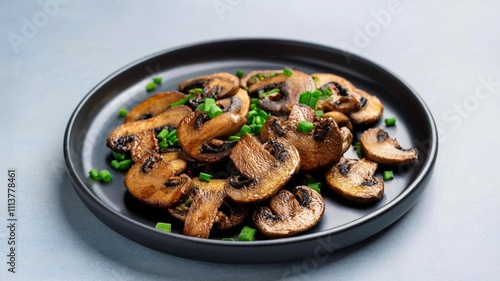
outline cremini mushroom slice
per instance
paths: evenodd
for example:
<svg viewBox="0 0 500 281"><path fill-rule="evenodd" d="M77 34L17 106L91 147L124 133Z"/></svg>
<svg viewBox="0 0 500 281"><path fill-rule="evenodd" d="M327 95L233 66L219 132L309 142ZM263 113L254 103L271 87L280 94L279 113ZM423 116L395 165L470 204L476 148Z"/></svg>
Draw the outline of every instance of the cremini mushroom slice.
<svg viewBox="0 0 500 281"><path fill-rule="evenodd" d="M338 195L351 201L362 203L366 203L380 200L382 198L384 191L384 182L379 178L373 176L377 168L377 163L367 160L364 158L360 160L342 158L339 163L332 167L325 175L327 185Z"/></svg>
<svg viewBox="0 0 500 281"><path fill-rule="evenodd" d="M239 173L232 176L226 181L225 190L228 197L236 203L245 204L260 202L268 198L277 192L298 170L300 166L300 157L296 148L287 140L283 138L272 139L262 145L255 137L245 134L238 142L231 152L230 157Z"/></svg>
<svg viewBox="0 0 500 281"><path fill-rule="evenodd" d="M295 69L290 77L283 73L268 78L251 85L248 90L250 96L266 95L260 99L259 102L259 106L266 111L276 115L285 115L289 113L294 105L298 103L300 95L304 92L309 91L314 91L315 89L314 82L310 76ZM277 89L274 93L267 95L263 94L274 90Z"/></svg>
<svg viewBox="0 0 500 281"><path fill-rule="evenodd" d="M415 163L418 159L418 152L416 148L406 149L401 148L400 144L396 140L391 138L387 132L380 128L371 128L362 133L360 137L361 147L366 158L377 163L388 165L406 165Z"/></svg>
<svg viewBox="0 0 500 281"><path fill-rule="evenodd" d="M177 89L182 92L188 94L192 89L201 88L202 92L191 99L188 103L191 107L195 108L202 103L205 98L221 99L233 96L238 92L239 88L239 78L229 73L223 72L219 72L208 75L192 78L185 81L179 84Z"/></svg>
<svg viewBox="0 0 500 281"><path fill-rule="evenodd" d="M283 70L254 70L243 75L240 79L240 87L244 89L249 87L265 79L267 79L283 73Z"/></svg>
<svg viewBox="0 0 500 281"><path fill-rule="evenodd" d="M293 189L293 193L284 189L281 190L268 200L269 206L260 207L253 213L253 221L258 229L266 236L276 238L290 236L308 230L317 224L320 220L324 213L325 207L325 203L321 195L317 192L306 186L298 186Z"/></svg>
<svg viewBox="0 0 500 281"><path fill-rule="evenodd" d="M331 117L337 124L339 128L343 127L347 127L351 132L353 131L353 127L351 122L349 118L344 114L340 112L336 111L331 111L326 113L325 113L320 117L325 118Z"/></svg>
<svg viewBox="0 0 500 281"><path fill-rule="evenodd" d="M234 96L227 98L217 100L216 103L221 109L224 112L233 112L245 116L247 115L249 110L250 104L250 99L246 91L241 88Z"/></svg>
<svg viewBox="0 0 500 281"><path fill-rule="evenodd" d="M352 143L353 137L353 136L350 130L345 127L341 127L340 129L340 133L342 137L342 155L349 149Z"/></svg>
<svg viewBox="0 0 500 281"><path fill-rule="evenodd" d="M356 93L364 99L364 103L361 103L360 108L357 112L353 112L350 116L351 121L354 125L369 124L374 122L378 120L381 116L383 112L384 107L380 100L375 96L371 95L360 89L356 89Z"/></svg>
<svg viewBox="0 0 500 281"><path fill-rule="evenodd" d="M317 109L326 111L339 111L349 116L353 112L358 111L360 107L360 102L355 95L356 89L354 85L347 80L337 75L326 73L316 73L311 75L314 80L316 87L321 91L328 89L333 94L328 98L319 100L317 104Z"/></svg>
<svg viewBox="0 0 500 281"><path fill-rule="evenodd" d="M308 106L298 104L293 107L287 120L284 120L273 116L269 117L264 126L261 133L263 141L267 141L278 137L282 137L288 140L296 147L299 152L301 161L300 169L304 171L318 170L324 168L329 164L338 162L342 155L343 141L342 136L336 123L330 118L315 118L315 111ZM303 120L314 123L314 129L308 133L300 132L297 128L299 123Z"/></svg>
<svg viewBox="0 0 500 281"><path fill-rule="evenodd" d="M237 204L229 200L225 200L219 209L214 225L218 229L223 230L231 228L241 224L249 214L250 210L248 206Z"/></svg>
<svg viewBox="0 0 500 281"><path fill-rule="evenodd" d="M171 103L185 98L185 95L180 92L176 91L170 91L168 92L160 93L152 96L143 101L137 105L127 113L124 123L142 120L151 118L158 115L163 112L169 107Z"/></svg>
<svg viewBox="0 0 500 281"><path fill-rule="evenodd" d="M187 155L197 160L205 162L216 162L228 156L235 142L227 141L227 137L238 132L242 126L246 123L246 117L234 112L225 112L210 120L207 113L198 110L193 113L182 120L179 124L177 131L178 140L180 145Z"/></svg>
<svg viewBox="0 0 500 281"><path fill-rule="evenodd" d="M189 236L203 238L208 238L211 230L217 217L219 207L222 205L225 195L224 188L225 180L215 179L211 180L208 182L202 181L198 178L193 178L193 182L197 190L196 195L195 195L187 213L184 224L183 233Z"/></svg>
<svg viewBox="0 0 500 281"><path fill-rule="evenodd" d="M181 173L186 169L186 162L178 158L179 153L167 153L165 154L158 154L150 155L139 162L136 162L128 171L125 176L125 185L130 194L138 200L149 205L168 208L174 205L190 192L193 186L191 179L187 176Z"/></svg>
<svg viewBox="0 0 500 281"><path fill-rule="evenodd" d="M138 162L144 157L150 154L155 153L159 151L158 139L157 138L154 130L149 130L142 132L135 135L131 143L130 149L130 153L131 157L134 162Z"/></svg>
<svg viewBox="0 0 500 281"><path fill-rule="evenodd" d="M147 131L160 129L167 127L175 128L183 118L192 113L191 108L181 105L179 106L171 107L162 113L152 118L138 121L125 123L117 127L108 135L107 142L108 147L115 151L122 152L129 152L133 144L133 142L137 135Z"/></svg>

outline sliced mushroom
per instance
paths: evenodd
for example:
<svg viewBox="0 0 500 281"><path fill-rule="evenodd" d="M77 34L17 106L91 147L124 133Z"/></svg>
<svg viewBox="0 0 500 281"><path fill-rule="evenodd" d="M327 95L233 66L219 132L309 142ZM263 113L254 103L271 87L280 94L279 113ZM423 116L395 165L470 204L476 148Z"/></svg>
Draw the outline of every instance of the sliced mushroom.
<svg viewBox="0 0 500 281"><path fill-rule="evenodd" d="M170 127L174 128L178 126L179 122L185 117L192 113L191 109L186 106L180 105L168 109L155 117L149 119L125 123L116 128L108 135L107 142L108 147L115 151L122 152L129 152L133 144L134 140L138 134L151 130L160 129L166 127Z"/></svg>
<svg viewBox="0 0 500 281"><path fill-rule="evenodd" d="M195 195L187 213L185 220L183 232L186 235L194 237L208 238L209 235L217 216L219 208L223 202L225 195L224 188L225 180L214 179L208 182L201 181L197 178L193 178L194 185L198 190Z"/></svg>
<svg viewBox="0 0 500 281"><path fill-rule="evenodd" d="M250 105L250 99L246 91L242 89L241 89L233 96L228 98L222 99L217 100L217 105L221 108L223 112L230 112L230 111L241 115L245 117L248 113Z"/></svg>
<svg viewBox="0 0 500 281"><path fill-rule="evenodd" d="M353 136L350 130L345 127L342 127L341 126L340 131L342 138L342 155L349 149L352 143L353 137Z"/></svg>
<svg viewBox="0 0 500 281"><path fill-rule="evenodd" d="M138 200L149 205L168 208L174 205L190 192L193 186L191 179L187 176L181 173L186 169L186 162L178 158L178 153L168 153L166 154L159 154L151 155L139 162L136 162L128 171L125 176L125 185L130 194Z"/></svg>
<svg viewBox="0 0 500 281"><path fill-rule="evenodd" d="M237 204L228 200L224 200L223 204L221 206L218 211L216 220L214 226L219 229L222 230L228 229L236 226L242 223L249 213L250 209L248 206Z"/></svg>
<svg viewBox="0 0 500 281"><path fill-rule="evenodd" d="M377 163L367 160L364 158L360 160L342 158L339 163L332 167L325 175L327 185L337 194L342 197L355 202L366 203L376 201L382 198L384 191L384 182L379 178L373 176L377 168Z"/></svg>
<svg viewBox="0 0 500 281"><path fill-rule="evenodd" d="M245 204L259 202L268 198L277 192L298 170L300 166L300 157L298 151L290 142L283 138L279 138L271 140L262 145L255 137L245 134L238 142L231 152L230 157L239 173L231 177L226 181L225 190L228 197L236 203Z"/></svg>
<svg viewBox="0 0 500 281"><path fill-rule="evenodd" d="M342 155L343 148L342 141L342 136L336 123L330 118L315 118L315 112L311 107L299 104L293 106L287 121L273 116L269 117L261 132L262 140L267 141L279 137L283 137L288 140L296 147L299 152L301 161L300 169L304 171L308 171L321 169L332 163L336 163ZM308 133L304 133L297 130L298 123L303 120L314 123L315 129Z"/></svg>
<svg viewBox="0 0 500 281"><path fill-rule="evenodd" d="M253 213L253 221L258 229L266 236L276 238L290 236L308 230L317 224L320 220L324 213L325 207L325 203L321 195L317 192L306 186L298 186L294 188L293 193L284 189L281 190L268 200L269 207L260 207Z"/></svg>
<svg viewBox="0 0 500 281"><path fill-rule="evenodd" d="M240 82L240 87L245 89L262 80L270 78L283 73L283 71L281 70L256 70L247 73L241 77Z"/></svg>
<svg viewBox="0 0 500 281"><path fill-rule="evenodd" d="M200 161L209 162L215 162L228 156L235 142L226 141L228 136L237 133L246 122L246 117L242 115L232 112L225 112L210 120L207 113L200 111L196 111L182 120L177 130L178 139L179 143L188 156Z"/></svg>
<svg viewBox="0 0 500 281"><path fill-rule="evenodd" d="M130 153L131 157L134 162L139 162L142 158L154 153L158 152L159 150L158 140L154 131L155 130L148 130L135 135L130 148Z"/></svg>
<svg viewBox="0 0 500 281"><path fill-rule="evenodd" d="M361 108L356 112L354 112L350 115L351 121L354 125L367 124L372 123L376 121L381 117L383 110L383 105L379 99L375 96L371 95L360 89L356 89L356 93L363 98L366 102L361 104Z"/></svg>
<svg viewBox="0 0 500 281"><path fill-rule="evenodd" d="M180 92L176 91L170 91L168 92L160 93L152 96L137 105L127 113L124 123L142 120L151 118L158 115L166 110L170 104L181 99L185 98L185 95Z"/></svg>
<svg viewBox="0 0 500 281"><path fill-rule="evenodd" d="M355 96L356 89L354 85L347 80L337 75L325 73L317 73L311 75L315 82L317 88L322 91L329 89L332 94L332 96L326 99L320 99L317 104L317 109L327 111L338 111L343 113L349 115L353 112L358 111L360 107L360 101Z"/></svg>
<svg viewBox="0 0 500 281"><path fill-rule="evenodd" d="M404 165L416 163L418 159L418 152L416 148L406 149L402 149L399 143L394 139L390 138L387 132L380 128L371 128L361 134L360 139L362 149L366 158L377 163L388 165Z"/></svg>
<svg viewBox="0 0 500 281"><path fill-rule="evenodd" d="M279 89L279 92L265 96L259 100L259 106L266 111L278 115L285 115L289 113L294 105L298 103L300 95L301 94L306 91L311 91L315 90L314 82L310 76L300 71L294 70L292 76L290 77L282 73L277 75L260 81L250 86L248 91L250 96L257 96L261 93L267 92L275 89Z"/></svg>
<svg viewBox="0 0 500 281"><path fill-rule="evenodd" d="M343 127L347 127L351 132L353 131L353 127L351 122L349 118L344 114L340 112L336 111L329 111L331 112L324 113L324 115L320 117L326 118L330 117L331 118L336 122L339 128Z"/></svg>
<svg viewBox="0 0 500 281"><path fill-rule="evenodd" d="M222 99L233 96L238 92L239 88L239 78L229 73L223 72L219 73L215 73L186 80L178 85L178 90L187 94L188 94L190 90L197 88L202 88L203 90L201 94L197 95L188 102L188 104L195 108L206 98Z"/></svg>

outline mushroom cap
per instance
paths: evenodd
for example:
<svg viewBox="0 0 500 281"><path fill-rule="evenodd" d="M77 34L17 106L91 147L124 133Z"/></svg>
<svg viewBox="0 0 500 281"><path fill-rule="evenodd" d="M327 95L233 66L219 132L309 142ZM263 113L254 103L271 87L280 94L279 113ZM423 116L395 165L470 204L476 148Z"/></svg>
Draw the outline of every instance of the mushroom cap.
<svg viewBox="0 0 500 281"><path fill-rule="evenodd" d="M331 117L337 124L339 128L343 127L347 127L351 132L353 131L353 127L349 117L342 113L337 111L330 111L325 113L320 117L325 118Z"/></svg>
<svg viewBox="0 0 500 281"><path fill-rule="evenodd" d="M377 168L377 163L367 160L364 158L360 160L342 158L339 163L332 167L325 175L327 185L338 195L351 201L362 203L366 203L380 200L384 192L384 182L379 178L373 176Z"/></svg>
<svg viewBox="0 0 500 281"><path fill-rule="evenodd" d="M159 146L157 137L154 130L148 130L143 132L142 132L135 135L132 142L131 141L130 152L131 157L134 162L139 162L143 158L151 154L159 151Z"/></svg>
<svg viewBox="0 0 500 281"><path fill-rule="evenodd" d="M344 78L330 73L316 73L310 75L314 79L316 88L322 91L329 89L332 94L332 96L326 99L320 99L317 105L317 109L325 111L338 111L343 113L349 115L353 112L358 111L360 107L360 101L355 97L356 88L353 84Z"/></svg>
<svg viewBox="0 0 500 281"><path fill-rule="evenodd" d="M377 163L388 165L405 165L412 164L418 161L418 152L416 148L406 149L402 149L399 143L395 139L391 138L387 132L380 128L371 128L362 133L360 137L361 147L366 158Z"/></svg>
<svg viewBox="0 0 500 281"><path fill-rule="evenodd" d="M250 99L247 92L243 89L239 89L237 93L233 96L226 98L217 100L216 103L222 110L224 112L233 112L245 116L247 115L249 110L250 104Z"/></svg>
<svg viewBox="0 0 500 281"><path fill-rule="evenodd" d="M243 75L240 79L240 87L243 88L247 88L260 81L277 75L283 73L283 70L254 70ZM258 77L259 74L262 78Z"/></svg>
<svg viewBox="0 0 500 281"><path fill-rule="evenodd" d="M277 192L298 170L300 166L300 157L298 151L290 142L283 138L273 139L262 145L255 137L245 134L238 142L231 152L230 157L240 174L234 175L227 180L225 186L225 190L228 197L233 201L237 203L246 204L259 202L268 198Z"/></svg>
<svg viewBox="0 0 500 281"><path fill-rule="evenodd" d="M221 72L208 75L192 78L182 82L178 86L178 91L182 92L187 93L192 89L197 88L202 88L204 92L200 95L202 99L207 98L221 99L235 95L239 89L239 81L238 77L226 72Z"/></svg>
<svg viewBox="0 0 500 281"><path fill-rule="evenodd" d="M310 76L300 71L294 70L292 76L289 77L282 73L260 81L250 86L248 92L250 96L258 96L259 93L268 91L278 88L279 92L275 94L264 97L259 100L259 106L266 111L276 115L285 115L289 113L294 105L298 103L300 95L304 92L309 91L314 91L315 89L314 82Z"/></svg>
<svg viewBox="0 0 500 281"><path fill-rule="evenodd" d="M216 162L228 156L232 148L235 144L234 142L226 141L227 137L238 132L242 126L246 123L246 117L240 114L233 112L226 112L221 114L210 120L207 114L201 111L196 111L181 120L177 129L178 142L187 155L197 160L207 162Z"/></svg>
<svg viewBox="0 0 500 281"><path fill-rule="evenodd" d="M182 198L189 193L193 186L191 179L187 176L181 173L186 169L186 162L178 158L178 153L167 153L165 154L157 154L151 155L134 164L128 171L125 176L125 185L130 194L138 200L149 205L168 208L174 205Z"/></svg>
<svg viewBox="0 0 500 281"><path fill-rule="evenodd" d="M344 127L341 127L340 129L340 133L342 137L342 155L349 149L352 143L353 137L352 133L351 132L348 128Z"/></svg>
<svg viewBox="0 0 500 281"><path fill-rule="evenodd" d="M185 219L183 231L184 234L193 237L208 238L211 230L217 217L219 207L222 205L225 195L224 188L225 180L213 179L208 182L202 181L198 178L193 178L192 180L197 191L190 206Z"/></svg>
<svg viewBox="0 0 500 281"><path fill-rule="evenodd" d="M371 95L360 89L356 89L356 94L365 99L365 102L358 111L354 112L350 115L351 122L355 125L365 124L369 124L374 122L378 120L381 116L384 108L382 102L375 96Z"/></svg>
<svg viewBox="0 0 500 281"><path fill-rule="evenodd" d="M265 141L279 137L283 137L292 143L297 149L300 155L301 162L300 167L301 170L308 171L323 169L330 164L338 162L342 154L342 136L336 123L330 118L315 118L315 111L308 106L297 104L293 106L287 121L273 116L269 117L262 130L262 139ZM297 130L298 123L303 120L311 122L315 125L315 129L308 133L304 133Z"/></svg>
<svg viewBox="0 0 500 281"><path fill-rule="evenodd" d="M293 193L287 190L283 189L279 191L268 200L269 207L265 206L259 207L253 214L253 221L258 229L265 235L273 238L290 236L307 230L316 225L320 220L324 213L325 207L325 203L321 195L317 192L306 186L298 186L293 189Z"/></svg>
<svg viewBox="0 0 500 281"><path fill-rule="evenodd" d="M125 118L124 123L132 122L151 118L158 115L163 112L169 107L171 103L185 98L185 95L183 93L176 91L170 91L168 92L160 93L149 97L137 105L132 109L128 112Z"/></svg>

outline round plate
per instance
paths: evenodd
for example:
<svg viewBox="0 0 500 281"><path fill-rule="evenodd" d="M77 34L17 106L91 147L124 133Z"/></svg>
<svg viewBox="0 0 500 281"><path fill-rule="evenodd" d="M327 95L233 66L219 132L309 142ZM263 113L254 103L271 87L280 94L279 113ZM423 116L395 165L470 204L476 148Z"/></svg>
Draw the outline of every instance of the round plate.
<svg viewBox="0 0 500 281"><path fill-rule="evenodd" d="M431 114L419 95L399 78L385 69L361 57L333 48L296 41L250 39L210 42L159 52L126 66L108 77L87 94L75 110L67 126L64 143L66 167L77 194L90 210L107 225L124 236L145 246L174 255L195 259L219 262L238 263L253 263L276 262L323 255L358 242L382 230L394 222L412 207L423 191L432 171L437 155L437 131ZM381 201L368 205L358 205L347 202L334 195L327 187L323 185L322 194L326 202L325 214L320 223L310 230L294 237L275 239L269 239L259 236L253 242L222 241L221 237L237 237L241 227L228 232L212 231L210 239L195 238L182 235L182 224L175 221L166 210L145 206L128 194L123 184L124 174L113 171L111 164L111 152L106 146L106 137L112 129L124 121L117 116L120 108L131 108L154 93L175 89L180 82L186 79L220 71L233 73L237 70L281 69L285 66L308 73L325 72L334 73L346 78L359 88L380 98L385 107L382 119L371 127L384 127L391 136L397 138L403 148L416 147L419 151L419 161L415 165L395 168L395 179L385 182L385 193ZM92 168L112 170L114 179L108 184L91 181L87 173ZM153 92L146 92L145 87L154 75L163 77L163 83ZM158 221L172 223L172 234L154 229ZM397 117L397 125L386 129L383 120L388 117ZM345 157L358 158L351 148Z"/></svg>

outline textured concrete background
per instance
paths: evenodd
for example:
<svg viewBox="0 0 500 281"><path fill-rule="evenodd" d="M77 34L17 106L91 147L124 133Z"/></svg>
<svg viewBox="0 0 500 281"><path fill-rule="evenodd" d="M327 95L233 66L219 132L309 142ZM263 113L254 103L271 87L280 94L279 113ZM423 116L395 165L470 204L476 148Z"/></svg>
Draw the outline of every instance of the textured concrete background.
<svg viewBox="0 0 500 281"><path fill-rule="evenodd" d="M70 0L0 1L0 153L0 280L263 280L276 279L301 280L494 280L500 278L500 180L496 174L499 167L500 151L496 146L500 137L498 105L500 101L500 2L496 1L277 1L226 0L194 1L98 1L84 3ZM352 247L336 252L325 261L310 265L302 261L264 265L226 265L187 260L160 253L132 242L114 232L93 216L76 195L65 171L62 151L64 130L74 108L91 88L112 72L134 60L160 50L208 40L243 37L260 37L302 40L346 49L376 62L396 73L417 90L429 106L440 129L440 151L434 175L420 200L402 219L381 233ZM7 171L10 167L18 171L17 207L18 217L16 274L8 273L7 216Z"/></svg>

